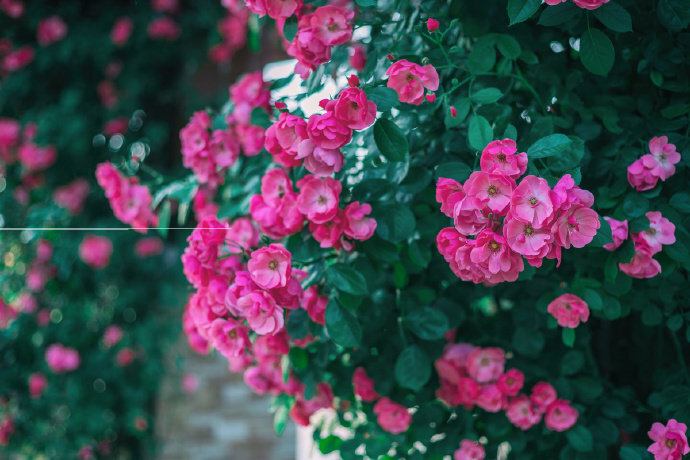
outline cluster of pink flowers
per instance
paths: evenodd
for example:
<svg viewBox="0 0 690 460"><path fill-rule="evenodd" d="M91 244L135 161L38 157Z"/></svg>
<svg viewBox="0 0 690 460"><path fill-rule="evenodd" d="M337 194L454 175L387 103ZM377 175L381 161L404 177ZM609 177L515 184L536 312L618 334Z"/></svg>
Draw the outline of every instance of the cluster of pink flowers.
<svg viewBox="0 0 690 460"><path fill-rule="evenodd" d="M523 373L516 369L505 370L505 352L499 348L481 348L465 343L448 343L441 357L435 363L441 385L436 394L439 399L451 407L461 405L468 410L477 406L489 412L505 411L506 415L512 424L523 430L527 430L541 421L543 416L546 428L555 431L566 431L576 423L579 412L567 401L559 399L554 388L546 382L537 382L529 396L519 392L523 387L525 378Z"/></svg>
<svg viewBox="0 0 690 460"><path fill-rule="evenodd" d="M463 185L452 179L440 178L437 184L436 199L441 205L441 211L454 219L455 226L441 230L437 237L437 246L455 274L463 280L492 285L505 281L515 281L524 267L523 256L531 266L540 267L544 258L561 260L561 250L572 247L581 248L591 242L600 225L597 213L591 207L595 199L591 193L576 186L572 177L566 173L551 190L545 179L531 175L525 176L518 185L515 181L526 172L527 156L524 152L518 154L515 142L510 139L491 142L482 152L480 161L481 171L474 171Z"/></svg>
<svg viewBox="0 0 690 460"><path fill-rule="evenodd" d="M593 10L598 8L604 4L609 2L611 0L572 0L578 7L589 10ZM543 0L549 5L557 5L561 3L568 1L566 0Z"/></svg>
<svg viewBox="0 0 690 460"><path fill-rule="evenodd" d="M308 417L319 408L332 406L332 392L326 383L317 385L317 395L309 400L303 399L304 387L292 374L286 383L282 378L281 358L289 352L290 340L284 327L288 311L303 307L314 320L322 324L327 298L318 295L317 286L312 286L305 292L300 283L307 273L293 268L291 254L279 243L253 250L258 244L259 233L249 218L239 218L229 225L210 215L202 220L188 239L189 244L182 258L185 274L197 290L190 298L184 318L184 328L192 347L199 352L206 352L210 345L227 358L233 371L244 371L244 381L257 393L287 394L297 397L291 414L298 423L308 423ZM301 341L294 341L294 345L303 346L310 342L308 338ZM249 257L245 264L244 253Z"/></svg>
<svg viewBox="0 0 690 460"><path fill-rule="evenodd" d="M237 161L241 150L248 157L259 153L264 143L265 131L261 126L251 125L251 112L258 107L270 112L270 95L269 86L264 80L260 71L246 75L230 87L230 96L235 105L231 115L227 117L228 129L212 129L212 120L207 112L196 112L185 127L179 132L182 146L183 164L194 172L200 184L205 184L213 191L224 182L224 172Z"/></svg>
<svg viewBox="0 0 690 460"><path fill-rule="evenodd" d="M649 147L650 153L644 155L628 166L627 171L627 177L629 182L632 187L639 191L645 191L654 188L657 184L659 179L665 181L675 173L675 166L680 160L680 153L678 153L674 144L670 144L666 136L652 138L649 143Z"/></svg>
<svg viewBox="0 0 690 460"><path fill-rule="evenodd" d="M63 373L72 371L78 368L81 362L81 359L78 351L72 348L66 347L56 342L48 347L45 352L45 359L47 364L54 373Z"/></svg>
<svg viewBox="0 0 690 460"><path fill-rule="evenodd" d="M68 27L64 20L58 16L51 16L40 21L37 30L37 40L40 46L47 46L63 39L67 35Z"/></svg>
<svg viewBox="0 0 690 460"><path fill-rule="evenodd" d="M412 416L406 407L393 401L389 398L380 396L374 389L374 381L367 374L363 367L358 367L353 374L353 390L355 395L359 397L362 401L369 402L377 401L374 407L374 412L377 416L377 422L384 430L394 434L398 434L407 431L412 421Z"/></svg>
<svg viewBox="0 0 690 460"><path fill-rule="evenodd" d="M218 21L218 30L221 36L222 41L212 47L209 51L209 55L212 60L217 63L222 63L229 62L236 51L242 48L246 43L249 14L249 10L244 6L240 0L226 0L221 3L226 9L226 16ZM282 1L279 3L286 3Z"/></svg>
<svg viewBox="0 0 690 460"><path fill-rule="evenodd" d="M460 447L454 453L453 460L483 460L485 457L485 450L483 446L477 442L466 439L463 439L460 444Z"/></svg>
<svg viewBox="0 0 690 460"><path fill-rule="evenodd" d="M37 181L35 174L44 170L51 166L56 160L57 156L57 152L54 146L40 146L32 142L37 134L36 124L31 123L27 124L22 131L21 124L16 120L9 118L0 118L0 160L7 164L11 164L17 161L24 167L24 176L31 175L35 177L25 178L25 186L31 186L28 182Z"/></svg>
<svg viewBox="0 0 690 460"><path fill-rule="evenodd" d="M56 188L53 193L52 197L55 204L68 210L73 215L77 215L81 213L85 201L89 193L90 189L89 183L84 179L77 179L64 186Z"/></svg>
<svg viewBox="0 0 690 460"><path fill-rule="evenodd" d="M654 259L653 255L661 251L663 245L669 245L675 243L675 225L665 218L657 211L649 211L644 215L649 219L650 227L642 232L631 233L635 251L633 258L627 263L619 263L620 270L633 278L651 278L661 273L661 267L658 261ZM605 217L612 230L613 242L603 246L610 251L616 250L628 237L629 232L627 220L619 221L609 217Z"/></svg>
<svg viewBox="0 0 690 460"><path fill-rule="evenodd" d="M161 16L152 20L147 27L147 33L150 38L156 40L161 40L174 41L181 35L181 29L175 20L168 16Z"/></svg>
<svg viewBox="0 0 690 460"><path fill-rule="evenodd" d="M295 36L287 48L287 53L299 61L294 71L304 79L320 65L331 60L331 47L346 43L351 39L353 30L351 22L354 17L354 11L346 7L337 6L333 4L316 8L312 13L306 14L301 10L302 0L271 0L261 1L245 0L251 10L255 10L254 6L264 3L266 7L265 14L275 14L278 18L279 25L284 24L285 19L294 13L298 14L298 28Z"/></svg>
<svg viewBox="0 0 690 460"><path fill-rule="evenodd" d="M690 453L690 447L686 436L687 428L686 424L677 422L675 419L670 419L666 425L658 422L654 423L647 434L654 443L648 447L648 451L654 455L654 460L681 460L684 455Z"/></svg>
<svg viewBox="0 0 690 460"><path fill-rule="evenodd" d="M138 240L135 244L135 254L140 258L147 258L152 257L158 255L162 253L164 249L164 245L163 241L158 237L146 237Z"/></svg>
<svg viewBox="0 0 690 460"><path fill-rule="evenodd" d="M586 322L589 317L589 308L587 303L582 299L570 293L566 293L558 297L548 304L547 310L558 322L561 327L576 328L582 322Z"/></svg>
<svg viewBox="0 0 690 460"><path fill-rule="evenodd" d="M159 218L151 211L152 197L148 187L139 184L136 177L126 177L122 174L109 162L98 164L96 171L96 177L99 184L104 190L114 214L119 220L130 225L138 232L145 233L150 226L155 228Z"/></svg>
<svg viewBox="0 0 690 460"><path fill-rule="evenodd" d="M30 264L25 276L26 287L33 292L40 292L44 289L47 282L54 278L57 273L57 267L51 263L53 252L53 247L51 243L46 240L41 240L37 242L36 251L36 256Z"/></svg>
<svg viewBox="0 0 690 460"><path fill-rule="evenodd" d="M299 195L294 192L292 182L282 168L277 168L267 172L262 179L261 194L253 196L250 205L250 213L263 232L272 238L277 239L297 233L302 229L305 219L309 222L309 229L322 248L333 247L337 249L344 248L350 251L352 244L345 237L362 241L372 237L376 227L376 220L368 216L371 212L371 205L351 202L344 210L339 207L339 198L342 186L340 182L330 177L322 178L306 174L297 184L300 189Z"/></svg>
<svg viewBox="0 0 690 460"><path fill-rule="evenodd" d="M0 40L0 78L5 78L9 75L20 70L32 62L35 54L33 48L28 45L16 48L9 39L4 38Z"/></svg>
<svg viewBox="0 0 690 460"><path fill-rule="evenodd" d="M97 270L107 267L109 264L113 249L112 241L108 237L93 235L86 235L83 239L79 246L79 256L81 260L92 268Z"/></svg>
<svg viewBox="0 0 690 460"><path fill-rule="evenodd" d="M425 90L436 91L439 86L439 77L435 68L429 64L422 66L403 59L392 64L385 73L389 76L387 83L388 87L393 89L398 93L399 101L414 105L419 105L425 100Z"/></svg>
<svg viewBox="0 0 690 460"><path fill-rule="evenodd" d="M352 86L342 90L335 100L322 100L320 104L326 113L313 115L306 121L300 117L282 111L277 122L266 131L265 149L273 155L275 162L287 168L304 164L305 168L313 174L320 177L329 176L343 168L344 158L340 149L351 141L353 130L362 130L371 126L375 121L377 108L375 103L368 100L363 90L357 87L360 81L355 77L350 80Z"/></svg>

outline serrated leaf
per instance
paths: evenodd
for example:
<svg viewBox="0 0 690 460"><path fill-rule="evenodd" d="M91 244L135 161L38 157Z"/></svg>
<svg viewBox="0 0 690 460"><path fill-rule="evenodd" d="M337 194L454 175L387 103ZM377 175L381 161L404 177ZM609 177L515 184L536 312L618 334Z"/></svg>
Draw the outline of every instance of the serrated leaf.
<svg viewBox="0 0 690 460"><path fill-rule="evenodd" d="M480 115L475 115L470 119L468 133L468 138L470 146L476 150L482 151L493 139L493 130L487 119Z"/></svg>
<svg viewBox="0 0 690 460"><path fill-rule="evenodd" d="M365 277L362 274L352 267L343 263L337 263L328 267L326 271L326 280L338 290L357 296L363 296L369 293Z"/></svg>
<svg viewBox="0 0 690 460"><path fill-rule="evenodd" d="M394 371L396 380L399 385L414 391L418 391L424 386L431 376L431 362L426 354L416 345L410 345L401 352L396 361Z"/></svg>
<svg viewBox="0 0 690 460"><path fill-rule="evenodd" d="M538 10L541 5L541 0L508 0L507 10L511 26L518 23L523 22L530 18Z"/></svg>
<svg viewBox="0 0 690 460"><path fill-rule="evenodd" d="M632 31L632 19L630 15L622 6L615 2L610 2L602 5L593 11L594 16L604 25L609 29L618 32L627 32Z"/></svg>
<svg viewBox="0 0 690 460"><path fill-rule="evenodd" d="M374 137L376 145L384 156L390 161L395 162L404 161L408 154L409 148L407 138L399 127L392 121L385 118L381 118L374 124Z"/></svg>
<svg viewBox="0 0 690 460"><path fill-rule="evenodd" d="M570 138L563 134L552 134L538 140L528 148L527 153L528 159L533 159L544 158L557 155L563 152L570 146L572 142Z"/></svg>
<svg viewBox="0 0 690 460"><path fill-rule="evenodd" d="M615 58L615 51L612 43L608 36L601 31L595 28L590 28L584 32L580 42L580 59L587 70L594 74L602 76L607 76L613 66Z"/></svg>
<svg viewBox="0 0 690 460"><path fill-rule="evenodd" d="M362 329L354 314L339 304L337 300L331 299L328 304L326 309L325 316L326 329L328 334L335 343L344 347L354 347L360 345L362 336Z"/></svg>

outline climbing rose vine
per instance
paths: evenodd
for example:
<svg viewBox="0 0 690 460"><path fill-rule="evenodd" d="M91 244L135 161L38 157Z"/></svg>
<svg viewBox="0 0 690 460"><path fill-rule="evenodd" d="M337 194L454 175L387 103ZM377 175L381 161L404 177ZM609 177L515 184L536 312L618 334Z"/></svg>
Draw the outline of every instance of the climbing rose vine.
<svg viewBox="0 0 690 460"><path fill-rule="evenodd" d="M144 211L150 199L135 181L102 164L98 179L124 223L168 227L174 203L181 223L191 207L197 223L181 258L192 289L183 319L190 345L201 354L215 348L256 393L273 395L276 431L282 430L289 415L299 425L315 425L314 439L322 453L337 451L342 458L574 458L679 459L689 451L684 422L690 419L690 375L688 371L687 279L690 262L690 195L686 192L689 100L688 70L690 9L680 0L653 2L512 0L479 4L454 0L246 1L247 6L294 60L286 64L295 74L277 80L269 69L240 77L220 110L209 108L195 112L180 133L183 163L191 174L154 191L152 203L167 211L153 216Z"/></svg>

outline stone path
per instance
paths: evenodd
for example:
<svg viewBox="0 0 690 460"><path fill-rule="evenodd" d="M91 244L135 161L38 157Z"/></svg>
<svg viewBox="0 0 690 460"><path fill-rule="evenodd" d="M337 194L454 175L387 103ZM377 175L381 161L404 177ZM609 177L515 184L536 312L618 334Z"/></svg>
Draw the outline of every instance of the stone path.
<svg viewBox="0 0 690 460"><path fill-rule="evenodd" d="M268 412L269 398L256 396L243 382L241 375L230 373L227 368L227 361L216 352L203 357L193 353L185 343L180 343L170 356L184 355L182 363L169 362L170 371L164 378L159 398L156 428L159 445L159 459L171 460L295 460L295 424L289 423L281 438L274 434L272 415ZM198 389L191 395L182 390L181 379L184 372L195 374L198 381Z"/></svg>

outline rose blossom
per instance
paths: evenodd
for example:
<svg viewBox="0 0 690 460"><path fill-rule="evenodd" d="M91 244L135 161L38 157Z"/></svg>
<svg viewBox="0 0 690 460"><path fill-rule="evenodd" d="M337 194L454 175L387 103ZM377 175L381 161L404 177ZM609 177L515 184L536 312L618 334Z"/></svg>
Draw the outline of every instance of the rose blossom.
<svg viewBox="0 0 690 460"><path fill-rule="evenodd" d="M535 406L542 412L546 411L547 407L557 399L557 395L556 391L553 386L546 382L540 382L533 386L531 395L530 399Z"/></svg>
<svg viewBox="0 0 690 460"><path fill-rule="evenodd" d="M465 194L462 185L453 179L445 178L441 178L438 179L436 187L436 201L441 204L441 212L442 212L449 217L453 217L453 212L456 204L464 198Z"/></svg>
<svg viewBox="0 0 690 460"><path fill-rule="evenodd" d="M79 247L79 257L88 265L95 269L102 269L109 265L113 248L111 240L107 237L92 235L87 235L82 241Z"/></svg>
<svg viewBox="0 0 690 460"><path fill-rule="evenodd" d="M363 71L366 65L367 60L366 53L366 48L361 45L355 45L350 48L350 52L349 63L351 67L355 70L359 72Z"/></svg>
<svg viewBox="0 0 690 460"><path fill-rule="evenodd" d="M432 91L436 91L439 86L439 77L435 68L430 64L422 66L403 59L394 63L387 69L386 73L389 77L387 84L388 87L394 89L398 94L400 102L416 105L420 105L424 100L424 95L425 89Z"/></svg>
<svg viewBox="0 0 690 460"><path fill-rule="evenodd" d="M102 340L104 345L109 348L115 346L122 339L123 333L122 329L116 325L109 325L104 332Z"/></svg>
<svg viewBox="0 0 690 460"><path fill-rule="evenodd" d="M162 253L164 248L164 244L162 240L158 237L149 237L138 240L135 244L135 253L138 257L142 258L146 258L154 256Z"/></svg>
<svg viewBox="0 0 690 460"><path fill-rule="evenodd" d="M28 381L29 389L30 394L31 398L35 399L41 396L48 383L46 378L44 374L40 373L32 373L29 377Z"/></svg>
<svg viewBox="0 0 690 460"><path fill-rule="evenodd" d="M541 419L541 414L535 410L529 398L525 395L520 395L511 399L506 410L506 415L513 425L523 430L527 430L538 423Z"/></svg>
<svg viewBox="0 0 690 460"><path fill-rule="evenodd" d="M470 176L463 186L464 192L477 198L495 214L502 215L506 214L511 202L511 196L516 186L513 180L501 174L492 174L480 171L475 171Z"/></svg>
<svg viewBox="0 0 690 460"><path fill-rule="evenodd" d="M348 87L340 92L337 99L329 102L326 106L326 110L332 110L337 120L351 129L356 130L361 130L370 126L375 122L377 107L373 101L369 101L364 91L359 88L353 87Z"/></svg>
<svg viewBox="0 0 690 460"><path fill-rule="evenodd" d="M379 396L374 388L374 382L367 374L363 367L358 367L355 371L353 377L353 392L365 402L371 402L376 400Z"/></svg>
<svg viewBox="0 0 690 460"><path fill-rule="evenodd" d="M120 47L127 43L132 32L133 28L133 23L131 19L127 17L123 17L118 19L117 19L112 28L110 36L111 40L116 46Z"/></svg>
<svg viewBox="0 0 690 460"><path fill-rule="evenodd" d="M460 444L460 447L454 452L453 456L453 460L483 460L485 457L485 450L483 446L476 442L467 439L463 439Z"/></svg>
<svg viewBox="0 0 690 460"><path fill-rule="evenodd" d="M480 391L475 400L475 404L479 407L489 412L495 413L503 409L506 403L506 398L499 389L496 384L489 384L481 387Z"/></svg>
<svg viewBox="0 0 690 460"><path fill-rule="evenodd" d="M612 234L613 242L603 245L603 248L609 251L613 251L622 245L624 241L628 238L628 220L619 221L610 217L603 217L609 224L612 230Z"/></svg>
<svg viewBox="0 0 690 460"><path fill-rule="evenodd" d="M652 173L660 178L664 181L671 177L675 172L675 167L674 165L680 161L681 157L680 153L678 153L674 144L668 143L668 138L664 136L652 138L649 143L649 149L652 156L658 165L652 169Z"/></svg>
<svg viewBox="0 0 690 460"><path fill-rule="evenodd" d="M580 298L570 293L566 293L558 297L549 303L547 310L553 317L557 319L558 323L561 327L575 328L579 325L580 321L585 322L589 319L589 309L587 303Z"/></svg>
<svg viewBox="0 0 690 460"><path fill-rule="evenodd" d="M332 178L317 178L311 175L307 175L301 179L297 184L300 189L300 193L297 201L297 207L301 213L305 215L309 221L319 224L327 222L335 216L338 210L339 198L342 186L340 182Z"/></svg>
<svg viewBox="0 0 690 460"><path fill-rule="evenodd" d="M657 166L657 162L651 154L646 154L629 165L627 169L627 178L630 185L638 191L645 191L653 189L658 183L659 176L654 174L653 171Z"/></svg>
<svg viewBox="0 0 690 460"><path fill-rule="evenodd" d="M286 166L297 166L301 163L294 159L298 153L298 147L303 140L307 138L307 124L303 118L285 112L281 112L277 122L272 125L266 130L265 145L266 150L280 159L279 164Z"/></svg>
<svg viewBox="0 0 690 460"><path fill-rule="evenodd" d="M470 376L480 383L486 383L494 381L503 373L505 362L505 354L503 350L499 348L476 348L467 356L467 371Z"/></svg>
<svg viewBox="0 0 690 460"><path fill-rule="evenodd" d="M247 266L253 281L260 287L264 289L271 289L279 286L282 287L286 286L291 274L291 254L281 244L270 244L269 246L257 250L253 252Z"/></svg>
<svg viewBox="0 0 690 460"><path fill-rule="evenodd" d="M676 239L674 234L676 226L667 219L663 217L661 213L657 211L649 211L644 215L650 220L650 228L632 236L634 237L638 236L647 243L653 254L654 254L662 250L662 245L669 245L675 243Z"/></svg>
<svg viewBox="0 0 690 460"><path fill-rule="evenodd" d="M428 18L427 23L427 29L429 32L433 32L437 30L439 28L440 22L432 18Z"/></svg>
<svg viewBox="0 0 690 460"><path fill-rule="evenodd" d="M629 276L642 279L647 278L651 278L661 273L661 266L658 261L653 258L653 252L645 240L640 237L633 238L635 249L634 255L630 262L626 263L618 263L619 269Z"/></svg>
<svg viewBox="0 0 690 460"><path fill-rule="evenodd" d="M53 201L59 206L68 210L73 215L77 215L82 211L84 202L89 192L90 188L89 183L84 179L77 179L72 182L64 186L56 188L53 194Z"/></svg>
<svg viewBox="0 0 690 460"><path fill-rule="evenodd" d="M49 346L45 352L45 360L53 372L58 373L62 373L72 371L78 368L81 360L78 351L72 348L64 347L63 345L55 343Z"/></svg>
<svg viewBox="0 0 690 460"><path fill-rule="evenodd" d="M394 402L388 398L384 397L379 400L374 407L373 411L378 416L377 421L384 430L393 434L399 434L407 431L411 422L412 418L406 407L403 406Z"/></svg>
<svg viewBox="0 0 690 460"><path fill-rule="evenodd" d="M572 407L568 401L558 399L550 404L548 408L544 419L546 427L550 430L560 432L565 431L572 427L577 421L579 413L576 409Z"/></svg>
<svg viewBox="0 0 690 460"><path fill-rule="evenodd" d="M525 378L523 373L517 369L510 369L499 377L497 384L502 393L508 396L516 396L523 386Z"/></svg>
<svg viewBox="0 0 690 460"><path fill-rule="evenodd" d="M250 328L260 335L266 335L275 334L282 330L284 322L283 309L277 305L274 299L268 292L262 291L254 291L237 299L237 309L240 314L246 318Z"/></svg>
<svg viewBox="0 0 690 460"><path fill-rule="evenodd" d="M374 233L377 226L377 223L375 219L367 216L371 213L371 207L368 203L361 204L357 201L349 204L345 209L345 220L344 233L350 238L362 241L369 239Z"/></svg>
<svg viewBox="0 0 690 460"><path fill-rule="evenodd" d="M584 9L593 10L598 8L605 3L607 3L611 0L574 0L574 3L579 7Z"/></svg>
<svg viewBox="0 0 690 460"><path fill-rule="evenodd" d="M239 321L233 319L225 320L227 319L216 318L211 324L208 332L211 344L223 355L230 358L234 358L238 357L244 353L245 349L251 345L246 327Z"/></svg>
<svg viewBox="0 0 690 460"><path fill-rule="evenodd" d="M647 450L654 455L654 460L681 460L682 457L690 452L686 435L687 428L686 424L677 422L675 419L670 419L666 425L655 421L647 435L654 441Z"/></svg>
<svg viewBox="0 0 690 460"><path fill-rule="evenodd" d="M554 223L552 229L556 243L565 248L568 249L571 245L576 248L582 248L591 242L600 227L599 217L597 213L590 208L581 206L571 208Z"/></svg>
<svg viewBox="0 0 690 460"><path fill-rule="evenodd" d="M527 168L528 159L525 152L517 154L517 148L514 140L507 138L506 139L493 141L486 146L482 152L480 160L480 167L482 171L490 173L499 173L510 177L516 179L523 175Z"/></svg>
<svg viewBox="0 0 690 460"><path fill-rule="evenodd" d="M37 30L37 40L40 46L47 46L61 40L66 36L68 29L67 25L61 17L57 16L51 16L40 21Z"/></svg>
<svg viewBox="0 0 690 460"><path fill-rule="evenodd" d="M344 162L344 157L340 149L326 149L319 146L310 139L305 139L299 143L295 159L303 159L305 168L317 177L327 177L342 169Z"/></svg>
<svg viewBox="0 0 690 460"><path fill-rule="evenodd" d="M516 219L526 223L530 223L534 228L541 228L551 217L553 213L553 204L549 194L551 190L546 180L540 177L531 175L525 177L513 192L511 199L510 207L511 213Z"/></svg>
<svg viewBox="0 0 690 460"><path fill-rule="evenodd" d="M334 112L327 112L324 114L315 114L309 117L307 124L307 133L310 139L317 145L325 149L337 149L342 147L349 143L352 137L352 129L346 126L337 119Z"/></svg>

